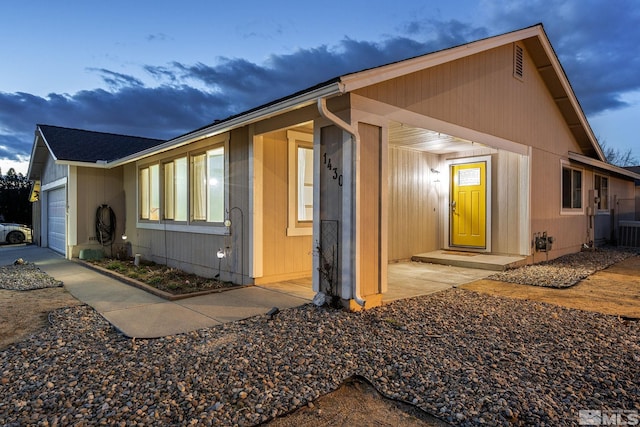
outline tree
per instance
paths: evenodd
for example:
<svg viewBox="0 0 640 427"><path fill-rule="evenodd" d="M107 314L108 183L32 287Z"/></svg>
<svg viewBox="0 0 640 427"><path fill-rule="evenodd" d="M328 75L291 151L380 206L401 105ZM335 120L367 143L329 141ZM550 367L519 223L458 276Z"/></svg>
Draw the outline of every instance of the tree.
<svg viewBox="0 0 640 427"><path fill-rule="evenodd" d="M633 154L632 150L630 149L623 151L617 148L609 146L606 140L600 140L599 144L608 163L621 167L634 166L639 163L637 158Z"/></svg>
<svg viewBox="0 0 640 427"><path fill-rule="evenodd" d="M10 168L5 176L0 173L0 217L5 222L12 222L30 225L32 224L32 207L29 198L31 187L30 181L21 173L17 173L13 168Z"/></svg>

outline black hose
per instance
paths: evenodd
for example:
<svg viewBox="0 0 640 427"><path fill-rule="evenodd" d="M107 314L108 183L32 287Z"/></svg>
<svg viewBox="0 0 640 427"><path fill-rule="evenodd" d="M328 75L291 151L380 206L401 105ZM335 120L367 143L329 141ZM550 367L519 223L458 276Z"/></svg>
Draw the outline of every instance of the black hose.
<svg viewBox="0 0 640 427"><path fill-rule="evenodd" d="M105 204L103 204L96 210L96 236L98 241L104 246L112 244L115 238L116 224L116 217L112 208Z"/></svg>

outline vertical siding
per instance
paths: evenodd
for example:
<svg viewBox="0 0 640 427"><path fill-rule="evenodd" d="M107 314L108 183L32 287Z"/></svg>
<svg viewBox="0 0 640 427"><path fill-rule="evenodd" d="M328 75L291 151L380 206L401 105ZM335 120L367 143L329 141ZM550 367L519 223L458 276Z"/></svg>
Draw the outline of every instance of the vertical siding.
<svg viewBox="0 0 640 427"><path fill-rule="evenodd" d="M580 150L551 96L525 50L525 77L523 81L514 78L512 72L513 46L510 44L361 89L355 92L360 95L428 116L517 142L557 153L566 153L568 149L575 152Z"/></svg>
<svg viewBox="0 0 640 427"><path fill-rule="evenodd" d="M520 155L503 151L500 151L492 156L492 229L492 253L519 254L520 250L520 217L519 206L520 196L519 192L520 170Z"/></svg>
<svg viewBox="0 0 640 427"><path fill-rule="evenodd" d="M77 167L77 240L78 246L73 249L73 256L77 256L82 248L99 246L96 240L95 222L96 210L100 205L106 204L112 208L116 217L116 227L114 245L115 249L119 248L122 242L121 237L124 232L125 216L125 197L123 183L123 168L121 167L112 170ZM110 248L106 248L108 254Z"/></svg>
<svg viewBox="0 0 640 427"><path fill-rule="evenodd" d="M404 149L396 147L389 147L389 206L388 227L389 231L388 248L388 256L390 261L409 259L413 255L436 250L441 247L440 220L440 192L447 189L440 188L442 184L435 181L440 179L439 174L431 173L431 168L446 173L440 166L440 160L438 155Z"/></svg>
<svg viewBox="0 0 640 427"><path fill-rule="evenodd" d="M286 231L287 227L288 199L287 136L285 130L263 134L263 212L264 216L263 223L263 281L279 280L279 277L303 277L311 275L312 265L312 236L287 236Z"/></svg>

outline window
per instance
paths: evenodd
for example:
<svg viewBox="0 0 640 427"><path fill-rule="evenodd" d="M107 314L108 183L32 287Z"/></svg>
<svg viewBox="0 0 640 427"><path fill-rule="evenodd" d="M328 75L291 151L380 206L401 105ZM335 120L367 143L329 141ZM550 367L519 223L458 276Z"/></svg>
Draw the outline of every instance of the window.
<svg viewBox="0 0 640 427"><path fill-rule="evenodd" d="M306 235L312 235L314 170L313 166L313 134L290 130L287 132L288 144L288 220L287 235L291 236Z"/></svg>
<svg viewBox="0 0 640 427"><path fill-rule="evenodd" d="M297 160L297 221L312 221L313 217L313 149L308 147L298 146L297 149L298 153Z"/></svg>
<svg viewBox="0 0 640 427"><path fill-rule="evenodd" d="M582 209L582 171L565 166L562 166L562 209Z"/></svg>
<svg viewBox="0 0 640 427"><path fill-rule="evenodd" d="M209 150L204 153L192 156L191 214L194 221L220 222L224 222L225 180L224 153L224 146Z"/></svg>
<svg viewBox="0 0 640 427"><path fill-rule="evenodd" d="M597 210L609 210L608 201L608 177L597 175L595 175L595 180L594 187L598 192L599 201L597 204Z"/></svg>
<svg viewBox="0 0 640 427"><path fill-rule="evenodd" d="M140 177L139 181L140 189L140 218L148 220L158 220L160 207L159 196L159 165L150 165L150 166L140 169Z"/></svg>
<svg viewBox="0 0 640 427"><path fill-rule="evenodd" d="M186 156L164 164L164 219L178 221L187 221L187 215L188 201L187 197L188 191L188 184L187 179L188 173Z"/></svg>

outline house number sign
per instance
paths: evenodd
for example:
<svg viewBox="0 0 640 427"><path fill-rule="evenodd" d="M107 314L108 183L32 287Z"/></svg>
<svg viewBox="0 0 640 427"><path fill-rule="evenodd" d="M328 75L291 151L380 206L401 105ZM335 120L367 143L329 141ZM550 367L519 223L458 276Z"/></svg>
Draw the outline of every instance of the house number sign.
<svg viewBox="0 0 640 427"><path fill-rule="evenodd" d="M343 175L338 173L338 171L337 167L333 167L331 158L327 156L327 153L324 153L323 156L324 163L329 170L333 172L331 176L333 179L338 181L338 184L341 188L343 185Z"/></svg>

